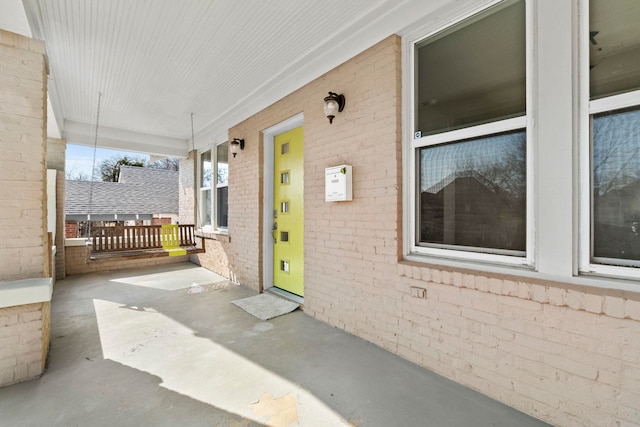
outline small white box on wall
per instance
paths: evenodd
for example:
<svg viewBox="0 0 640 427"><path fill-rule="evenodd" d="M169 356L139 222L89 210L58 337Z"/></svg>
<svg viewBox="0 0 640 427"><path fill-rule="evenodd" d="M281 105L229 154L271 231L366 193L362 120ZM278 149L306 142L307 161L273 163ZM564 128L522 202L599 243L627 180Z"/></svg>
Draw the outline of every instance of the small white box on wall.
<svg viewBox="0 0 640 427"><path fill-rule="evenodd" d="M348 165L341 165L339 166L330 167L325 169L325 201L352 201L352 166Z"/></svg>

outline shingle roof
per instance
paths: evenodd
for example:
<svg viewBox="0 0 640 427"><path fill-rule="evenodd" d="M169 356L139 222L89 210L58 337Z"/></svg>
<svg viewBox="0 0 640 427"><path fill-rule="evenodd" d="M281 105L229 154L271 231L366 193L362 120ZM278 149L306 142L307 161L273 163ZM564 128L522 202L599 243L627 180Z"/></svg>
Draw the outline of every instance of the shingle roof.
<svg viewBox="0 0 640 427"><path fill-rule="evenodd" d="M429 193L437 193L453 182L459 178L472 178L483 184L485 186L495 192L497 186L491 181L476 171L474 170L462 170L453 172L437 183L426 189L425 191Z"/></svg>
<svg viewBox="0 0 640 427"><path fill-rule="evenodd" d="M164 169L155 169L125 165L120 167L119 182L122 183L138 183L145 184L151 181L160 185L175 186L177 193L178 179L178 172Z"/></svg>
<svg viewBox="0 0 640 427"><path fill-rule="evenodd" d="M122 166L120 174L120 182L66 181L65 196L65 213L67 217L89 214L103 216L117 215L122 216L134 215L171 214L178 214L178 199L179 175L177 171L160 170L137 167ZM89 207L91 197L91 210Z"/></svg>

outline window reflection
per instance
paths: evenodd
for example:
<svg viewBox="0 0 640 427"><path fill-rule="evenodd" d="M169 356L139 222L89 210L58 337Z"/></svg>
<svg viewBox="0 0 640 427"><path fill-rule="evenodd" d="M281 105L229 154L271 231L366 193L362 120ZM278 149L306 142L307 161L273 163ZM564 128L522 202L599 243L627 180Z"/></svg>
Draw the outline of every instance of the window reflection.
<svg viewBox="0 0 640 427"><path fill-rule="evenodd" d="M217 146L216 157L216 169L217 173L216 190L216 225L220 228L228 228L228 180L229 176L228 159L228 143L224 143Z"/></svg>
<svg viewBox="0 0 640 427"><path fill-rule="evenodd" d="M203 213L202 224L206 226L207 225L211 225L212 215L211 191L211 190L210 189L202 192L204 198L203 209Z"/></svg>
<svg viewBox="0 0 640 427"><path fill-rule="evenodd" d="M207 151L201 154L201 188L210 188L212 185L212 180L213 178L212 171L211 152Z"/></svg>
<svg viewBox="0 0 640 427"><path fill-rule="evenodd" d="M420 190L419 209L419 241L424 245L434 244L463 246L484 249L496 249L494 252L517 251L520 256L526 248L526 133L522 130L469 140L456 143L422 148L419 155L419 186Z"/></svg>
<svg viewBox="0 0 640 427"><path fill-rule="evenodd" d="M217 153L216 157L217 165L217 187L228 186L228 177L229 173L228 166L228 143L224 143L217 146Z"/></svg>
<svg viewBox="0 0 640 427"><path fill-rule="evenodd" d="M630 94L640 89L640 33L638 25L640 18L640 2L631 0L589 0L589 37L590 99L607 98L606 105L609 111L595 110L599 113L591 116L592 155L591 159L592 187L591 247L592 263L640 267L640 108L636 105L627 109L628 103L619 103L620 97L613 96L625 93Z"/></svg>
<svg viewBox="0 0 640 427"><path fill-rule="evenodd" d="M597 258L611 258L619 260L598 260L601 262L613 264L625 264L623 260L640 261L640 126L640 109L632 109L595 115L593 121L593 256Z"/></svg>

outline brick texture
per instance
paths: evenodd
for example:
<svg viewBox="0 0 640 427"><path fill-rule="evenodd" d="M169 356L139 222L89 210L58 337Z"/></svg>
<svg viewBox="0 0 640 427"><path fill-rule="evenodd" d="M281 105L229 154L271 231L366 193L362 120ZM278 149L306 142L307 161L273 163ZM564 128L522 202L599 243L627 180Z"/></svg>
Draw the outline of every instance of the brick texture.
<svg viewBox="0 0 640 427"><path fill-rule="evenodd" d="M47 138L46 145L46 153L47 169L54 169L63 172L65 171L66 158L65 160L66 152L66 141L62 139L51 138Z"/></svg>
<svg viewBox="0 0 640 427"><path fill-rule="evenodd" d="M68 238L77 238L78 236L78 223L74 221L69 221L65 223L65 237Z"/></svg>
<svg viewBox="0 0 640 427"><path fill-rule="evenodd" d="M220 234L207 233L207 237L204 239L205 247L205 252L197 254L191 255L191 261L195 263L211 270L233 281L237 281L238 280L231 269L229 260L228 251L230 241L228 235Z"/></svg>
<svg viewBox="0 0 640 427"><path fill-rule="evenodd" d="M3 243L0 247L0 280L10 280L34 277L44 277L49 270L49 260L47 255L46 180L45 148L46 132L46 64L43 43L19 35L0 30L0 126L0 146L2 153L0 157L0 202L2 206L0 227Z"/></svg>
<svg viewBox="0 0 640 427"><path fill-rule="evenodd" d="M402 236L401 39L391 36L229 130L229 137L245 138L245 151L229 161L229 237L207 241L207 252L194 258L202 265L254 289L262 288L263 202L263 177L272 171L264 171L262 131L303 111L304 115L304 180L305 242L304 311L315 318L363 338L402 357L550 423L562 426L640 425L640 294L622 292L435 266L401 261ZM353 165L353 201L345 203L324 202L324 168L341 164ZM322 100L329 90L345 94L346 106L330 126L322 111Z"/></svg>
<svg viewBox="0 0 640 427"><path fill-rule="evenodd" d="M640 320L633 294L618 292L603 297L600 290L574 287L560 283L542 283L507 277L493 277L476 273L458 289L443 282L444 271L410 263L400 263L397 268L401 279L395 287L404 294L405 303L399 321L405 327L394 343L378 343L392 348L397 342L401 355L406 358L553 424L571 426L640 425L640 413L636 407L640 397L640 382L624 377L640 374ZM411 289L416 286L426 287L429 297L425 300L412 298ZM622 401L619 395L628 394L637 400ZM495 282L498 286L486 287L488 282ZM431 278L425 282L419 278L424 275ZM465 275L472 272L448 272Z"/></svg>
<svg viewBox="0 0 640 427"><path fill-rule="evenodd" d="M4 308L0 308L0 387L35 378L44 372L49 343L50 302Z"/></svg>
<svg viewBox="0 0 640 427"><path fill-rule="evenodd" d="M54 244L47 231L46 154L46 61L43 43L26 37L0 30L0 153L0 206L0 233L2 240L0 247L0 283L19 279L49 277L53 269L49 249ZM34 378L43 373L49 345L50 304L47 302L0 308L0 387Z"/></svg>
<svg viewBox="0 0 640 427"><path fill-rule="evenodd" d="M132 259L124 257L105 258L94 260L90 260L87 253L87 248L84 246L72 246L66 248L65 267L67 275L73 275L126 269L130 268L145 267L177 263L189 261L188 256L166 256L147 258L134 258Z"/></svg>

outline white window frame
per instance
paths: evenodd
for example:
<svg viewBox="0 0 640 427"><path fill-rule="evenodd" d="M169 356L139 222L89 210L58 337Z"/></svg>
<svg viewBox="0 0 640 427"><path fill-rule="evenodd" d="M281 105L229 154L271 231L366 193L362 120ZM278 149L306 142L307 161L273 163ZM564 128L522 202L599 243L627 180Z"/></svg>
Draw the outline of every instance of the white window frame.
<svg viewBox="0 0 640 427"><path fill-rule="evenodd" d="M213 150L210 146L208 148L200 151L198 151L197 186L198 190L198 220L199 224L197 226L204 231L210 232L213 228L213 213L211 217L212 223L207 223L205 219L206 215L206 192L212 192L213 182ZM212 186L202 187L203 177L203 166L202 168L203 161L202 156L207 153L210 153L210 159L212 170ZM213 197L211 193L210 199L211 201ZM211 206L212 210L213 206Z"/></svg>
<svg viewBox="0 0 640 427"><path fill-rule="evenodd" d="M580 171L579 238L579 273L585 275L595 275L615 278L640 279L640 267L615 266L596 263L592 259L592 188L591 162L593 142L591 132L591 116L595 114L623 109L631 107L640 107L640 90L605 97L590 101L590 65L589 36L589 0L579 0L579 13L580 58L579 62L580 72L579 136L580 145L579 150Z"/></svg>
<svg viewBox="0 0 640 427"><path fill-rule="evenodd" d="M526 111L524 116L502 120L414 139L415 119L415 82L417 66L415 62L415 51L416 45L434 35L458 23L501 2L492 1L435 27L424 29L419 29L413 33L405 35L403 42L403 65L404 93L406 101L403 120L404 126L403 186L406 190L403 199L404 214L405 258L415 260L443 259L478 262L486 262L500 265L534 267L534 181L532 117L533 105L532 80L533 70L532 52L533 2L526 1L525 35L526 81ZM523 128L526 133L527 206L526 211L526 254L522 257L480 252L418 246L416 241L417 231L417 153L419 148L441 143L459 141Z"/></svg>
<svg viewBox="0 0 640 427"><path fill-rule="evenodd" d="M205 232L213 233L228 234L228 227L222 227L217 224L218 213L217 198L217 190L222 187L217 183L218 175L218 167L217 150L218 146L228 143L227 140L219 143L208 146L201 150L198 150L197 175L198 207L198 217L199 223L198 227ZM212 178L210 187L202 187L202 155L208 152L211 153ZM206 198L205 196L206 192L210 192L211 196L211 223L205 225L204 221L206 209L205 202Z"/></svg>

